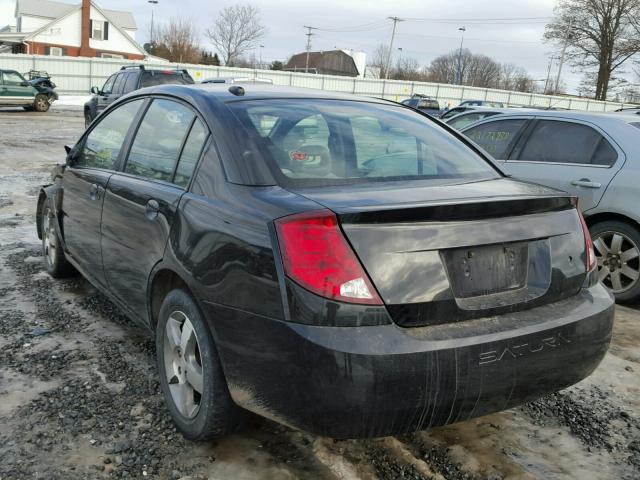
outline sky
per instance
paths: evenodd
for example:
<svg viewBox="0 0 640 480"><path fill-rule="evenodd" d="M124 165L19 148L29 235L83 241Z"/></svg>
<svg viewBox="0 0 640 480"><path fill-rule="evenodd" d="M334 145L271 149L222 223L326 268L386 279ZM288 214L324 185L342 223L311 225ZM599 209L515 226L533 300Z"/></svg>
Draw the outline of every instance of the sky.
<svg viewBox="0 0 640 480"><path fill-rule="evenodd" d="M214 51L204 32L214 21L219 11L226 6L246 2L258 8L269 33L261 40L263 61L286 60L291 54L304 51L306 44L305 25L319 28L312 38L312 50L328 50L336 47L365 51L370 55L379 43L388 44L391 34L391 22L385 19L392 15L408 20L398 23L393 54L413 57L422 65L428 65L433 58L460 47L461 36L460 27L466 27L464 46L475 53L485 54L503 63L513 63L525 68L534 79L543 81L547 76L550 56L556 53L554 47L542 42L545 24L552 15L556 0L242 0L236 1L178 0L161 0L153 7L144 0L97 0L100 6L108 9L133 11L138 25L137 40L141 43L147 40L152 7L157 22L165 21L172 16L182 16L196 23L203 46ZM0 0L0 26L14 22L13 15L15 0ZM581 80L581 74L566 67L563 80L570 92L575 92ZM552 69L552 78L557 71L557 63ZM79 0L63 0L67 3L79 3ZM506 18L519 20L501 21ZM260 56L258 48L254 55Z"/></svg>

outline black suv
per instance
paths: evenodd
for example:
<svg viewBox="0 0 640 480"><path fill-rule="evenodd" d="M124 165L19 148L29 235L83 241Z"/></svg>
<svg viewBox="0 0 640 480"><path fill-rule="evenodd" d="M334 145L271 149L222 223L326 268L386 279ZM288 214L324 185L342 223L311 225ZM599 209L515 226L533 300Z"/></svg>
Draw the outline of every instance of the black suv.
<svg viewBox="0 0 640 480"><path fill-rule="evenodd" d="M108 106L123 95L142 88L167 84L177 84L186 85L195 83L186 69L179 70L175 69L146 69L143 64L138 66L122 66L120 71L110 76L101 89L95 86L91 87L92 98L84 106L85 128Z"/></svg>
<svg viewBox="0 0 640 480"><path fill-rule="evenodd" d="M423 112L432 116L439 116L441 112L441 109L438 101L432 98L419 94L414 94L412 97L401 102L402 104L413 108Z"/></svg>

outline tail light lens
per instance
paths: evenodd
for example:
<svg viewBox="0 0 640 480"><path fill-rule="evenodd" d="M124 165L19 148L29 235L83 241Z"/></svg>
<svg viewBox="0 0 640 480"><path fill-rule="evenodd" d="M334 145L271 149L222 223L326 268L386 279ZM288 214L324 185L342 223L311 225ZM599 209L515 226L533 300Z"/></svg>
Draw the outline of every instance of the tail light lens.
<svg viewBox="0 0 640 480"><path fill-rule="evenodd" d="M586 261L585 259L587 273L595 269L597 265L597 261L595 255L594 248L590 232L586 223L583 215L579 208L577 208L581 223L583 231L585 243L586 255Z"/></svg>
<svg viewBox="0 0 640 480"><path fill-rule="evenodd" d="M275 223L280 248L286 275L301 286L320 296L333 300L351 303L373 305L384 305L355 254L341 231L335 214L328 210L320 210L279 218Z"/></svg>

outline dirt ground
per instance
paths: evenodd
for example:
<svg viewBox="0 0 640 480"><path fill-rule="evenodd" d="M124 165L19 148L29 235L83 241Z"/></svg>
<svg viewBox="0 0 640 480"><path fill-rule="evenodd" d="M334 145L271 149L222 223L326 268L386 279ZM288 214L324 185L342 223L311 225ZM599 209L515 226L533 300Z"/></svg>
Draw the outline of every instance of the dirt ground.
<svg viewBox="0 0 640 480"><path fill-rule="evenodd" d="M75 142L83 127L81 112L75 107L55 107L47 114L0 110L0 480L19 479L155 478L168 479L197 478L222 479L459 479L640 478L640 311L618 306L612 349L593 375L578 385L519 408L462 423L405 436L359 441L335 441L288 429L265 420L256 420L246 431L220 441L196 444L186 441L174 430L160 394L152 343L145 332L130 324L112 304L80 277L56 282L44 273L33 220L38 186L48 181L50 168L64 159L63 145Z"/></svg>

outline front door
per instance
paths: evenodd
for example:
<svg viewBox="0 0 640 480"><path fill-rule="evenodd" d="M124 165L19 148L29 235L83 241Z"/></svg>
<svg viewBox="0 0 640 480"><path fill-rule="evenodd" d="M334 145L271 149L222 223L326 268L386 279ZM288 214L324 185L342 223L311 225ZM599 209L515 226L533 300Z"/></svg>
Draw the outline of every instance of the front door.
<svg viewBox="0 0 640 480"><path fill-rule="evenodd" d="M578 197L581 210L587 211L597 206L611 180L621 167L625 159L624 154L607 139L605 134L591 124L563 119L540 119L533 125L529 134L518 143L511 156L504 166L516 177L562 190Z"/></svg>
<svg viewBox="0 0 640 480"><path fill-rule="evenodd" d="M190 179L195 161L204 144L205 130L202 123L190 108L180 103L164 99L155 99L149 107L131 144L123 172L115 174L108 183L102 216L102 252L105 272L110 291L134 311L142 320L147 320L147 290L149 277L154 267L163 257L166 244L180 200Z"/></svg>
<svg viewBox="0 0 640 480"><path fill-rule="evenodd" d="M144 100L136 100L119 107L98 122L81 141L82 145L64 172L63 181L62 230L68 254L84 275L101 285L107 286L102 266L102 255L100 242L102 209L107 185L117 166L120 153L129 129Z"/></svg>
<svg viewBox="0 0 640 480"><path fill-rule="evenodd" d="M21 106L32 105L34 102L36 91L34 87L29 84L20 74L14 71L3 71L1 74L2 80L0 88L1 100L2 104L9 105L17 105Z"/></svg>

